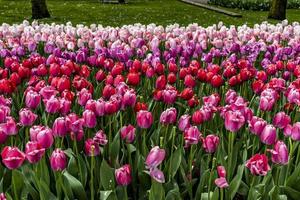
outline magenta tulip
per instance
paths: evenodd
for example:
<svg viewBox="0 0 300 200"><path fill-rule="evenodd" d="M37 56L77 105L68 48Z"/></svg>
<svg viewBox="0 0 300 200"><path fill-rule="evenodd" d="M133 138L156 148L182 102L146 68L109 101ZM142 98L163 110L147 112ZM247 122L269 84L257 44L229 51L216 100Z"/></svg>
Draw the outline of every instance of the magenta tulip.
<svg viewBox="0 0 300 200"><path fill-rule="evenodd" d="M141 128L147 129L148 128L152 125L153 121L152 113L148 111L144 110L140 110L137 114L136 118L137 120L137 125Z"/></svg>
<svg viewBox="0 0 300 200"><path fill-rule="evenodd" d="M297 123L293 124L291 131L291 138L296 141L300 141L300 122L295 122Z"/></svg>
<svg viewBox="0 0 300 200"><path fill-rule="evenodd" d="M130 184L132 180L131 173L131 169L130 165L127 164L115 170L115 178L118 184L118 185L125 186L129 185Z"/></svg>
<svg viewBox="0 0 300 200"><path fill-rule="evenodd" d="M260 136L261 133L267 124L268 123L264 120L258 117L254 116L249 122L248 120L249 126L249 128L250 132L256 135Z"/></svg>
<svg viewBox="0 0 300 200"><path fill-rule="evenodd" d="M178 125L179 130L184 131L191 126L190 124L190 120L191 116L190 116L186 114L187 115L183 115L179 118Z"/></svg>
<svg viewBox="0 0 300 200"><path fill-rule="evenodd" d="M8 136L2 128L0 128L0 144L4 144L6 141L8 137Z"/></svg>
<svg viewBox="0 0 300 200"><path fill-rule="evenodd" d="M32 90L31 90L26 93L25 102L26 106L31 109L35 109L39 106L41 99L41 98L40 94Z"/></svg>
<svg viewBox="0 0 300 200"><path fill-rule="evenodd" d="M289 116L283 112L279 112L274 116L273 121L273 125L278 128L283 129L291 122L291 120L290 116Z"/></svg>
<svg viewBox="0 0 300 200"><path fill-rule="evenodd" d="M165 183L165 179L164 175L162 171L156 168L152 169L150 169L150 175L153 179L159 183Z"/></svg>
<svg viewBox="0 0 300 200"><path fill-rule="evenodd" d="M56 118L54 122L52 128L54 138L55 137L63 137L67 135L68 131L67 123L65 118L63 117L58 117L60 118Z"/></svg>
<svg viewBox="0 0 300 200"><path fill-rule="evenodd" d="M47 149L51 147L54 141L52 131L50 128L46 127L46 128L38 132L36 136L36 140L39 145L43 148Z"/></svg>
<svg viewBox="0 0 300 200"><path fill-rule="evenodd" d="M89 128L93 128L95 127L97 123L96 116L94 112L90 110L85 110L83 113L84 126Z"/></svg>
<svg viewBox="0 0 300 200"><path fill-rule="evenodd" d="M172 107L173 108L170 108L162 112L160 116L160 123L162 123L164 125L172 124L176 122L177 114L177 113L176 109Z"/></svg>
<svg viewBox="0 0 300 200"><path fill-rule="evenodd" d="M130 124L127 126L123 126L120 131L121 138L124 140L125 140L126 143L132 143L134 141L135 137L135 129L136 131L135 127Z"/></svg>
<svg viewBox="0 0 300 200"><path fill-rule="evenodd" d="M253 175L260 176L265 176L270 169L271 171L271 169L268 163L268 159L266 155L264 154L256 154L250 158L246 163L246 166L250 171Z"/></svg>
<svg viewBox="0 0 300 200"><path fill-rule="evenodd" d="M277 137L276 132L276 128L272 125L266 125L262 132L261 131L260 138L261 142L268 145L271 145L275 143Z"/></svg>
<svg viewBox="0 0 300 200"><path fill-rule="evenodd" d="M198 144L199 140L201 136L201 134L197 127L195 126L194 126L187 128L184 132L184 139L187 146L190 146L192 144Z"/></svg>
<svg viewBox="0 0 300 200"><path fill-rule="evenodd" d="M89 99L93 98L92 97L91 93L85 88L84 88L79 92L77 94L77 100L79 105L84 106L85 106L85 105Z"/></svg>
<svg viewBox="0 0 300 200"><path fill-rule="evenodd" d="M207 135L202 141L202 146L208 154L209 153L214 153L218 147L219 143L219 137L215 135Z"/></svg>
<svg viewBox="0 0 300 200"><path fill-rule="evenodd" d="M26 158L29 162L33 164L38 162L44 155L45 151L45 149L40 146L39 143L35 142L31 142L31 141L27 143L26 146L25 150Z"/></svg>
<svg viewBox="0 0 300 200"><path fill-rule="evenodd" d="M60 108L60 103L59 99L53 96L48 99L44 99L44 101L46 112L53 114L58 112Z"/></svg>
<svg viewBox="0 0 300 200"><path fill-rule="evenodd" d="M9 116L6 117L6 122L1 124L0 125L0 126L7 135L16 135L18 132L18 128L14 118Z"/></svg>
<svg viewBox="0 0 300 200"><path fill-rule="evenodd" d="M226 178L222 177L215 179L215 183L217 186L217 187L221 188L225 188L229 186L228 182L227 182Z"/></svg>
<svg viewBox="0 0 300 200"><path fill-rule="evenodd" d="M58 148L56 149L52 152L52 154L50 158L50 163L52 170L57 171L61 171L65 169L67 165L67 158L65 154L61 149Z"/></svg>
<svg viewBox="0 0 300 200"><path fill-rule="evenodd" d="M27 108L22 108L19 112L19 120L21 125L24 126L30 126L34 123L38 116L39 115L37 115Z"/></svg>
<svg viewBox="0 0 300 200"><path fill-rule="evenodd" d="M145 164L146 162L146 167L149 169L153 169L157 167L157 166L161 164L165 157L165 150L163 149L161 149L157 146L156 146L152 148L149 153L146 159Z"/></svg>
<svg viewBox="0 0 300 200"><path fill-rule="evenodd" d="M273 150L270 151L272 155L272 157L271 158L273 163L284 165L288 164L289 159L289 155L288 150L286 144L282 141L277 141L274 146Z"/></svg>
<svg viewBox="0 0 300 200"><path fill-rule="evenodd" d="M99 130L95 135L93 139L95 143L97 143L99 145L105 146L108 142L107 136L106 135L103 130Z"/></svg>
<svg viewBox="0 0 300 200"><path fill-rule="evenodd" d="M25 159L25 154L16 147L13 147L8 146L4 147L1 153L2 161L3 163L7 168L12 170L13 169L19 168L23 163Z"/></svg>
<svg viewBox="0 0 300 200"><path fill-rule="evenodd" d="M245 118L240 111L232 111L230 110L225 113L225 128L229 131L233 132L237 132L244 124L245 122Z"/></svg>
<svg viewBox="0 0 300 200"><path fill-rule="evenodd" d="M90 138L86 140L85 143L85 151L86 155L91 156L96 156L100 154L100 149L99 145L92 139Z"/></svg>

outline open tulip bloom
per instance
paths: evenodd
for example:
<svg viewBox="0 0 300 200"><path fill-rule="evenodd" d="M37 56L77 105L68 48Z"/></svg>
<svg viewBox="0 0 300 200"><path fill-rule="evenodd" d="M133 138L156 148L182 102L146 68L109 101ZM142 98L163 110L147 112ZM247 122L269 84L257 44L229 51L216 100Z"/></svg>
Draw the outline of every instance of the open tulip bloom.
<svg viewBox="0 0 300 200"><path fill-rule="evenodd" d="M45 24L25 21L20 24L9 25L4 23L0 27L0 199L149 199L153 200L168 199L287 199L300 200L300 124L299 117L300 95L300 26L299 22L271 24L265 22L252 26L226 27L222 23L204 28L194 23L183 28L177 24L164 27L151 24L147 26L138 24L113 28L99 25Z"/></svg>

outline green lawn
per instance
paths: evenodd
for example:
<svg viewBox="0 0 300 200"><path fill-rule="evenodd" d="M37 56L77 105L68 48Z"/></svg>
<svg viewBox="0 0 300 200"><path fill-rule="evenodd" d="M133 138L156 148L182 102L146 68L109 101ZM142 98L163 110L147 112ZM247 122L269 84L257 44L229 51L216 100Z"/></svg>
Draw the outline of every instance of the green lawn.
<svg viewBox="0 0 300 200"><path fill-rule="evenodd" d="M223 21L226 25L233 24L240 25L245 23L252 25L267 20L267 12L255 11L230 10L241 13L244 17L240 18L235 18L187 4L181 2L176 0L143 0L145 1L129 0L128 4L124 5L112 4L103 4L96 0L48 0L47 3L52 16L52 18L41 21L48 22L64 23L70 21L74 24L91 24L93 23L102 24L106 26L120 26L126 24L140 23L145 24L154 23L162 25L177 23L181 25L186 25L194 22L206 26ZM0 23L19 23L26 19L30 19L31 13L31 7L30 0L0 0ZM300 10L293 9L287 11L288 21L300 21Z"/></svg>

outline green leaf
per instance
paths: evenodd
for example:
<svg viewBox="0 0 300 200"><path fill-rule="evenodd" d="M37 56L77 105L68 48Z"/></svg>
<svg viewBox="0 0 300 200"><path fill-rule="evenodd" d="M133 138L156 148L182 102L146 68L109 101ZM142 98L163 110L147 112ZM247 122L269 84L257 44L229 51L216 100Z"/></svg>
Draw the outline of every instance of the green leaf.
<svg viewBox="0 0 300 200"><path fill-rule="evenodd" d="M12 190L14 195L14 199L21 199L18 197L21 197L22 191L24 187L24 178L23 174L19 171L17 170L13 170L12 173L12 186L11 184L12 188L11 188Z"/></svg>
<svg viewBox="0 0 300 200"><path fill-rule="evenodd" d="M293 173L291 174L287 180L286 186L287 185L289 187L294 189L300 191L300 165L298 165L295 169Z"/></svg>
<svg viewBox="0 0 300 200"><path fill-rule="evenodd" d="M208 193L207 192L206 193L203 193L201 194L201 200L208 200L209 198L208 198ZM212 192L210 192L210 197L212 197L213 194ZM211 198L210 199L211 199Z"/></svg>
<svg viewBox="0 0 300 200"><path fill-rule="evenodd" d="M72 191L78 199L87 199L87 198L84 188L79 180L76 179L76 178L66 171L63 174L63 175L67 180L69 183L71 187Z"/></svg>
<svg viewBox="0 0 300 200"><path fill-rule="evenodd" d="M110 153L109 155L111 156L111 160L114 162L116 160L117 160L119 154L120 148L120 138L119 134L116 134L114 138L110 147Z"/></svg>
<svg viewBox="0 0 300 200"><path fill-rule="evenodd" d="M176 188L171 190L167 193L166 198L166 200L180 200L182 199L180 195L180 193L178 189L179 188Z"/></svg>
<svg viewBox="0 0 300 200"><path fill-rule="evenodd" d="M170 159L170 165L171 165L169 174L171 177L172 179L176 174L176 173L178 170L180 166L181 162L182 153L181 148L178 148L172 155Z"/></svg>
<svg viewBox="0 0 300 200"><path fill-rule="evenodd" d="M115 186L115 183L113 169L111 168L110 167L104 159L103 159L102 163L100 167L100 178L101 184L105 190L113 190Z"/></svg>
<svg viewBox="0 0 300 200"><path fill-rule="evenodd" d="M108 191L100 191L100 200L117 200L116 194L111 190L106 190Z"/></svg>
<svg viewBox="0 0 300 200"><path fill-rule="evenodd" d="M285 186L287 187L282 187L284 186L280 187L281 192L287 195L289 200L291 199L294 200L299 200L300 194L300 192L292 188Z"/></svg>
<svg viewBox="0 0 300 200"><path fill-rule="evenodd" d="M217 186L214 191L211 199L214 200L219 200L219 189Z"/></svg>
<svg viewBox="0 0 300 200"><path fill-rule="evenodd" d="M195 200L196 199L202 198L201 197L204 190L204 187L207 183L209 181L210 171L208 168L200 177L200 182L197 189L196 194Z"/></svg>
<svg viewBox="0 0 300 200"><path fill-rule="evenodd" d="M238 190L241 183L242 178L244 170L244 165L239 165L236 176L233 179L230 183L229 188L230 199L233 199L236 194L236 193Z"/></svg>
<svg viewBox="0 0 300 200"><path fill-rule="evenodd" d="M38 191L44 196L44 199L51 200L57 200L57 199L53 193L51 193L50 188L49 189L50 185L48 185L42 180L40 180L40 184L41 188L39 189L42 191Z"/></svg>
<svg viewBox="0 0 300 200"><path fill-rule="evenodd" d="M165 192L163 187L162 184L155 181L153 181L152 184L150 191L149 200L161 200L165 199Z"/></svg>

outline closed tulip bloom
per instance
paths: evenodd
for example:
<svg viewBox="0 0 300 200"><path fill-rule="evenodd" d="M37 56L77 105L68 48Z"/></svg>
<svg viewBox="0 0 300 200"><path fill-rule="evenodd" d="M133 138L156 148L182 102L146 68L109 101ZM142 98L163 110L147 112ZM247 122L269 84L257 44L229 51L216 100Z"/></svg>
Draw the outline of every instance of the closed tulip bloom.
<svg viewBox="0 0 300 200"><path fill-rule="evenodd" d="M122 99L122 104L124 108L128 106L129 107L134 107L134 106L136 102L136 95L134 91L135 90L127 90L123 96Z"/></svg>
<svg viewBox="0 0 300 200"><path fill-rule="evenodd" d="M190 123L190 119L192 117L186 114L184 115L183 115L179 118L178 125L179 130L184 131L191 126Z"/></svg>
<svg viewBox="0 0 300 200"><path fill-rule="evenodd" d="M96 116L94 112L90 110L86 110L83 112L84 126L89 128L93 128L95 127L97 123Z"/></svg>
<svg viewBox="0 0 300 200"><path fill-rule="evenodd" d="M68 100L64 98L61 98L60 101L60 110L59 110L61 114L65 115L69 113L71 109L71 103L72 105L71 101Z"/></svg>
<svg viewBox="0 0 300 200"><path fill-rule="evenodd" d="M209 153L214 153L218 147L219 143L219 137L215 135L207 135L202 141L202 146L208 154Z"/></svg>
<svg viewBox="0 0 300 200"><path fill-rule="evenodd" d="M86 140L85 143L85 151L86 155L91 156L96 156L100 154L100 149L99 145L92 139L90 138Z"/></svg>
<svg viewBox="0 0 300 200"><path fill-rule="evenodd" d="M0 200L7 200L5 193L0 193Z"/></svg>
<svg viewBox="0 0 300 200"><path fill-rule="evenodd" d="M289 116L283 112L279 112L274 116L273 121L273 125L278 128L282 129L286 127L291 121L291 120L290 116Z"/></svg>
<svg viewBox="0 0 300 200"><path fill-rule="evenodd" d="M147 128L151 127L151 126L153 122L153 117L151 112L144 110L140 110L137 114L136 118L137 122L137 125L141 128L147 129Z"/></svg>
<svg viewBox="0 0 300 200"><path fill-rule="evenodd" d="M161 164L165 157L165 150L163 149L161 149L157 146L156 146L152 148L147 156L145 163L146 163L146 168L150 169L154 169L155 168L159 165Z"/></svg>
<svg viewBox="0 0 300 200"><path fill-rule="evenodd" d="M46 112L53 114L58 112L60 108L60 103L59 99L53 96L48 99L45 99L44 102L46 110Z"/></svg>
<svg viewBox="0 0 300 200"><path fill-rule="evenodd" d="M38 162L44 155L45 151L45 149L40 146L39 143L35 142L31 142L31 141L27 143L25 149L26 158L29 162L33 164Z"/></svg>
<svg viewBox="0 0 300 200"><path fill-rule="evenodd" d="M291 138L296 141L300 141L300 122L297 122L293 124L291 131Z"/></svg>
<svg viewBox="0 0 300 200"><path fill-rule="evenodd" d="M77 100L79 105L84 106L86 105L84 104L86 104L88 100L92 98L92 94L85 88L84 88L79 92L77 94Z"/></svg>
<svg viewBox="0 0 300 200"><path fill-rule="evenodd" d="M106 135L103 130L99 130L95 135L93 139L95 143L96 143L100 145L105 146L108 142L107 136Z"/></svg>
<svg viewBox="0 0 300 200"><path fill-rule="evenodd" d="M276 134L276 128L272 125L266 125L262 132L261 131L260 138L261 142L268 145L271 145L275 143L277 135Z"/></svg>
<svg viewBox="0 0 300 200"><path fill-rule="evenodd" d="M164 175L162 171L156 168L152 169L150 169L150 174L151 178L152 178L159 183L165 183L165 179Z"/></svg>
<svg viewBox="0 0 300 200"><path fill-rule="evenodd" d="M61 149L58 148L56 149L52 152L52 154L50 158L50 163L52 170L57 171L61 171L65 169L67 165L67 158L65 154Z"/></svg>
<svg viewBox="0 0 300 200"><path fill-rule="evenodd" d="M30 140L32 141L36 141L36 137L38 133L44 129L46 127L39 125L35 125L31 127L30 126L29 132L30 136Z"/></svg>
<svg viewBox="0 0 300 200"><path fill-rule="evenodd" d="M237 132L244 124L245 122L245 118L240 111L232 111L230 110L225 113L225 128L229 131L233 132Z"/></svg>
<svg viewBox="0 0 300 200"><path fill-rule="evenodd" d="M261 95L259 105L259 109L263 111L271 111L274 105L277 98L277 94L278 95L275 90L271 89L267 89L265 90L261 93Z"/></svg>
<svg viewBox="0 0 300 200"><path fill-rule="evenodd" d="M272 155L272 157L271 158L273 163L284 165L288 164L289 159L289 155L288 150L286 144L282 141L277 141L274 146L273 150L270 151Z"/></svg>
<svg viewBox="0 0 300 200"><path fill-rule="evenodd" d="M78 117L75 113L71 113L66 117L66 121L68 129L72 131L73 132L77 132L83 129L84 120L83 119Z"/></svg>
<svg viewBox="0 0 300 200"><path fill-rule="evenodd" d="M300 104L300 89L296 88L290 88L292 89L288 90L287 97L288 102L290 103L294 103L298 105Z"/></svg>
<svg viewBox="0 0 300 200"><path fill-rule="evenodd" d="M0 144L4 144L6 141L8 137L8 136L2 128L0 128Z"/></svg>
<svg viewBox="0 0 300 200"><path fill-rule="evenodd" d="M21 125L24 126L30 126L34 123L38 116L39 115L37 115L27 108L22 108L19 112L19 120Z"/></svg>
<svg viewBox="0 0 300 200"><path fill-rule="evenodd" d="M10 170L18 168L22 165L25 159L25 154L16 147L13 147L8 146L4 147L1 153L2 161L5 166Z"/></svg>
<svg viewBox="0 0 300 200"><path fill-rule="evenodd" d="M95 106L95 112L98 117L104 116L105 114L105 101L101 98L97 100Z"/></svg>
<svg viewBox="0 0 300 200"><path fill-rule="evenodd" d="M13 117L7 116L6 118L6 122L1 124L0 123L0 128L2 128L4 132L8 135L16 135L18 132L18 128L16 123Z"/></svg>
<svg viewBox="0 0 300 200"><path fill-rule="evenodd" d="M227 182L226 178L222 177L215 179L215 183L217 186L217 187L221 188L225 188L229 186L228 182Z"/></svg>
<svg viewBox="0 0 300 200"><path fill-rule="evenodd" d="M195 126L194 126L187 128L184 132L184 139L187 146L191 145L192 144L198 144L201 134L197 127Z"/></svg>
<svg viewBox="0 0 300 200"><path fill-rule="evenodd" d="M52 133L52 130L50 128L46 127L46 128L38 132L36 136L36 140L39 145L43 148L47 149L51 147L54 141Z"/></svg>
<svg viewBox="0 0 300 200"><path fill-rule="evenodd" d="M230 89L226 92L225 97L225 103L230 104L234 103L235 102L237 97L238 97L238 95L234 90Z"/></svg>
<svg viewBox="0 0 300 200"><path fill-rule="evenodd" d="M176 122L177 115L177 111L176 109L172 107L173 108L170 108L162 112L160 116L160 123L162 123L164 125L172 124Z"/></svg>
<svg viewBox="0 0 300 200"><path fill-rule="evenodd" d="M266 155L264 154L256 154L250 158L246 163L246 166L250 171L253 175L260 176L265 176L271 168L270 167L268 163L268 159Z"/></svg>
<svg viewBox="0 0 300 200"><path fill-rule="evenodd" d="M49 99L53 96L55 96L58 92L54 87L50 86L46 86L42 88L39 93L42 95L43 99Z"/></svg>
<svg viewBox="0 0 300 200"><path fill-rule="evenodd" d="M203 112L202 114L201 110L197 110L193 113L192 118L192 122L197 125L199 125L203 123L204 121Z"/></svg>
<svg viewBox="0 0 300 200"><path fill-rule="evenodd" d="M163 89L161 93L163 102L167 104L171 104L175 103L177 96L177 91L174 89Z"/></svg>
<svg viewBox="0 0 300 200"><path fill-rule="evenodd" d="M224 166L218 166L217 169L218 176L221 177L226 178L226 170Z"/></svg>
<svg viewBox="0 0 300 200"><path fill-rule="evenodd" d="M40 94L32 90L28 91L26 95L25 100L26 107L33 109L37 108L39 106L41 99L41 98Z"/></svg>
<svg viewBox="0 0 300 200"><path fill-rule="evenodd" d="M259 136L267 124L268 123L264 120L258 117L254 116L248 123L249 123L249 128L250 132L254 134Z"/></svg>
<svg viewBox="0 0 300 200"><path fill-rule="evenodd" d="M129 185L130 184L132 180L131 173L131 169L130 165L127 164L115 170L115 178L118 184L118 185L125 186Z"/></svg>
<svg viewBox="0 0 300 200"><path fill-rule="evenodd" d="M125 140L126 143L132 143L134 141L135 137L135 131L136 131L135 127L130 124L127 126L123 126L120 131L121 138L124 140Z"/></svg>
<svg viewBox="0 0 300 200"><path fill-rule="evenodd" d="M54 138L55 137L63 137L67 135L68 131L67 123L65 118L63 117L58 117L60 118L56 118L54 122L52 128Z"/></svg>
<svg viewBox="0 0 300 200"><path fill-rule="evenodd" d="M283 132L286 137L288 137L292 135L292 131L293 127L291 124L289 124L284 128Z"/></svg>

